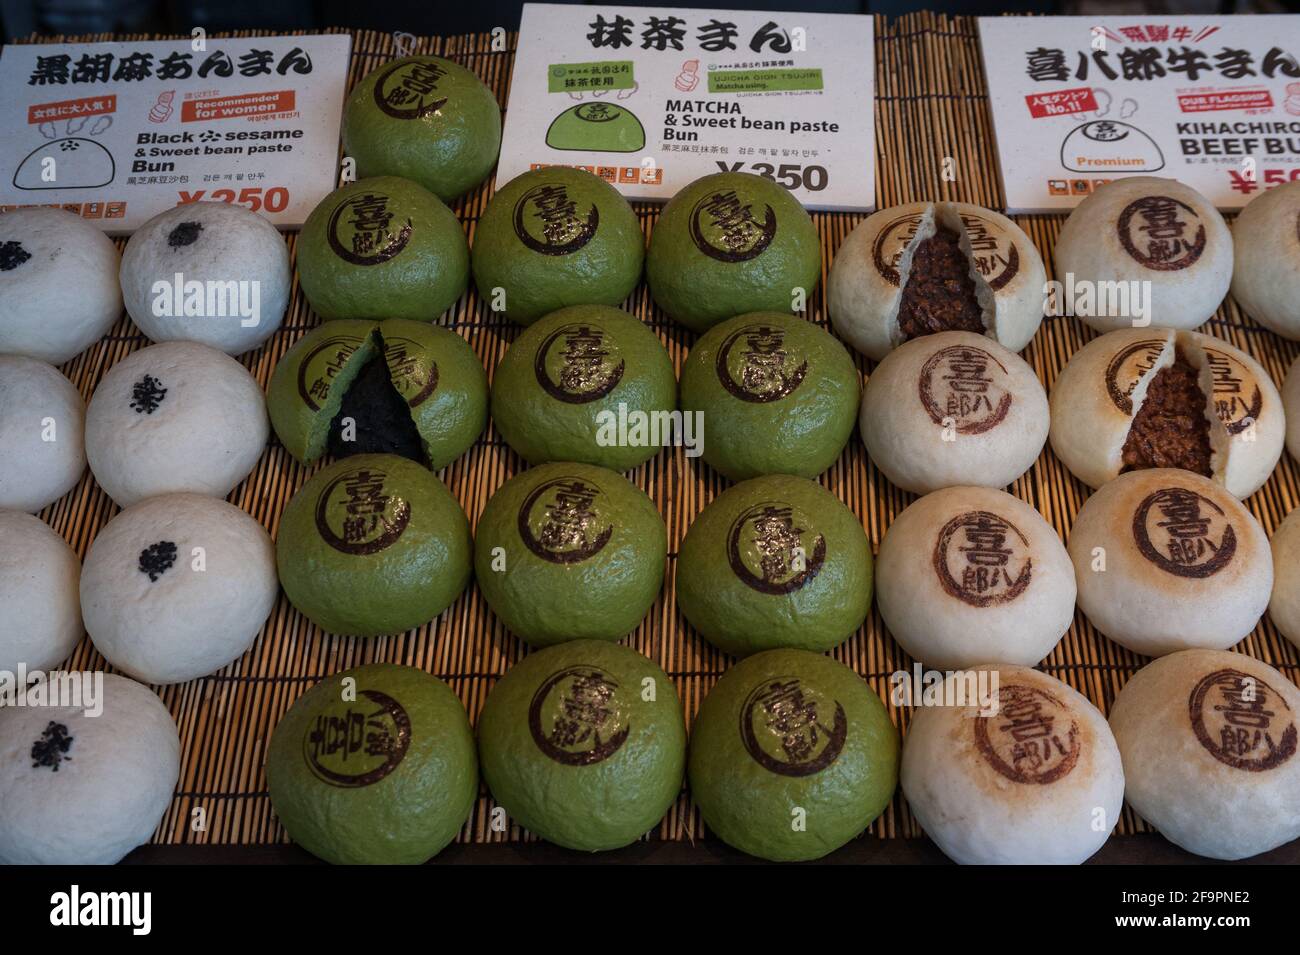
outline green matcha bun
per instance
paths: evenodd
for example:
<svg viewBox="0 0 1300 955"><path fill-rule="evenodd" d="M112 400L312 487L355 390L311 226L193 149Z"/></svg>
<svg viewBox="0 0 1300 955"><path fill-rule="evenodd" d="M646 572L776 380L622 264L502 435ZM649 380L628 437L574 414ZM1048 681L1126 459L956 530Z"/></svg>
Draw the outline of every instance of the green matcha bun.
<svg viewBox="0 0 1300 955"><path fill-rule="evenodd" d="M897 782L900 746L898 734L878 696L854 671L827 657L801 649L769 650L744 659L726 672L703 701L693 726L688 766L689 785L694 801L712 832L732 847L774 862L818 859L859 835L888 806Z"/></svg>
<svg viewBox="0 0 1300 955"><path fill-rule="evenodd" d="M448 607L469 583L472 543L467 515L439 479L420 465L394 455L364 454L342 459L316 473L289 502L283 513L275 550L280 581L293 606L329 633L363 636L400 633L427 623Z"/></svg>
<svg viewBox="0 0 1300 955"><path fill-rule="evenodd" d="M528 327L513 343L495 370L492 388L492 417L499 432L510 446L530 463L564 460L591 463L619 471L629 470L657 455L663 440L652 441L651 426L667 430L668 414L676 409L677 384L672 361L658 337L641 320L611 306L585 305L556 310ZM638 421L646 423L639 432L634 429ZM620 420L627 426L620 436Z"/></svg>
<svg viewBox="0 0 1300 955"><path fill-rule="evenodd" d="M459 220L438 198L414 182L390 175L353 182L327 195L309 215L297 242L297 259L301 287L313 309L325 320L401 318L432 322L460 298L468 284L469 248Z"/></svg>
<svg viewBox="0 0 1300 955"><path fill-rule="evenodd" d="M540 464L508 480L489 500L478 522L474 561L479 587L491 608L507 629L534 647L580 639L617 640L638 627L662 587L667 548L666 526L650 498L616 472L578 462Z"/></svg>
<svg viewBox="0 0 1300 955"><path fill-rule="evenodd" d="M441 326L394 318L382 323L348 319L327 323L306 334L278 362L268 390L268 408L275 432L291 455L305 464L316 460L329 450L341 456L357 453L397 453L439 470L464 453L480 435L487 422L488 392L486 373L472 348L462 337ZM348 416L356 423L351 441L343 441L342 422Z"/></svg>
<svg viewBox="0 0 1300 955"><path fill-rule="evenodd" d="M597 851L622 847L642 836L661 820L682 789L686 736L681 703L670 679L656 663L621 644L583 640L533 652L509 670L488 695L479 718L479 749L484 778L495 800L516 823L547 840L570 849Z"/></svg>
<svg viewBox="0 0 1300 955"><path fill-rule="evenodd" d="M548 128L544 142L553 149L579 151L620 152L637 152L645 148L645 135L644 128L639 118L626 107L603 101L588 101L571 107L556 116Z"/></svg>
<svg viewBox="0 0 1300 955"><path fill-rule="evenodd" d="M496 162L501 142L501 109L494 95L473 72L441 57L422 55L402 58L380 66L361 79L345 103L342 133L345 154L356 160L358 176L399 176L413 180L447 203L483 182Z"/></svg>
<svg viewBox="0 0 1300 955"><path fill-rule="evenodd" d="M855 428L861 386L858 372L845 346L830 334L802 318L771 312L760 312L735 317L711 329L698 340L683 365L680 386L680 404L684 413L703 413L702 456L707 463L733 481L767 474L789 474L813 478L834 464Z"/></svg>
<svg viewBox="0 0 1300 955"><path fill-rule="evenodd" d="M784 475L773 475L745 481L722 492L692 523L681 545L676 570L676 602L688 620L714 646L736 657L781 647L823 651L839 644L859 628L869 611L872 594L872 559L870 543L858 518L829 491L806 479Z"/></svg>
<svg viewBox="0 0 1300 955"><path fill-rule="evenodd" d="M644 254L644 238L635 212L614 187L593 174L580 169L553 166L524 173L498 189L477 224L472 260L474 279L481 298L516 323L527 325L564 306L587 304L618 305L628 297L640 279Z"/></svg>
<svg viewBox="0 0 1300 955"><path fill-rule="evenodd" d="M788 190L772 181L749 173L729 172L708 175L689 184L665 205L653 230L646 264L648 282L655 302L673 319L699 333L734 315L759 311L792 312L797 288L807 301L820 280L820 242L812 219Z"/></svg>
<svg viewBox="0 0 1300 955"><path fill-rule="evenodd" d="M273 809L291 838L318 857L334 864L419 864L436 854L458 835L479 794L474 738L466 712L456 694L442 681L418 668L375 662L326 678L298 699L275 727L268 749L266 772Z"/></svg>

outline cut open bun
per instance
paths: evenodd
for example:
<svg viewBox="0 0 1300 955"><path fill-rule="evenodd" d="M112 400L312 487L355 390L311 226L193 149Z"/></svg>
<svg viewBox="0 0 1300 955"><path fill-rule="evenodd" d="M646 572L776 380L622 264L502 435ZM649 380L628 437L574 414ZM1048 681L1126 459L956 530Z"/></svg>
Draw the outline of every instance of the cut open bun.
<svg viewBox="0 0 1300 955"><path fill-rule="evenodd" d="M1221 340L1197 332L1160 328L1137 328L1111 332L1092 341L1072 357L1052 388L1050 442L1055 453L1075 476L1096 489L1123 472L1143 467L1125 461L1126 442L1156 377L1181 357L1196 370L1210 450L1207 476L1240 499L1251 495L1268 479L1280 456L1287 427L1281 397L1267 372L1252 357Z"/></svg>
<svg viewBox="0 0 1300 955"><path fill-rule="evenodd" d="M917 202L878 211L857 226L836 253L828 281L829 308L833 329L856 349L876 361L910 338L900 324L899 315L918 249L943 229L957 235L973 297L980 313L983 333L1015 353L1024 348L1041 324L1046 276L1041 257L1029 237L1011 220L998 213L966 202Z"/></svg>

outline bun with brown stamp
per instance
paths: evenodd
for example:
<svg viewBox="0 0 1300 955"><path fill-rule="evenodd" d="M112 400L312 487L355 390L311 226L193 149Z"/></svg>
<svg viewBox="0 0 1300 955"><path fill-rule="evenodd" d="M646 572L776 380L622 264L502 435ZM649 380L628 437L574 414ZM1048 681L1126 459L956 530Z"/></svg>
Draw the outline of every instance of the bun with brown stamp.
<svg viewBox="0 0 1300 955"><path fill-rule="evenodd" d="M1300 727L1300 690L1278 670L1243 654L1197 648L1162 657L1137 672L1120 691L1110 711L1110 723L1123 759L1127 801L1137 813L1171 842L1197 855L1228 861L1261 854L1300 837L1300 756L1297 752L1297 732Z"/></svg>
<svg viewBox="0 0 1300 955"><path fill-rule="evenodd" d="M1157 327L1193 329L1210 319L1226 295L1233 275L1233 244L1227 225L1212 203L1194 189L1176 180L1158 177L1138 176L1110 181L1096 190L1075 208L1062 227L1054 252L1058 280L1069 288L1092 282L1099 291L1116 283L1149 282L1150 324ZM1080 315L1084 322L1100 332L1132 327L1135 315Z"/></svg>
<svg viewBox="0 0 1300 955"><path fill-rule="evenodd" d="M1287 339L1300 339L1300 234L1300 180L1269 188L1250 201L1233 222L1234 267L1230 291L1244 311L1261 324Z"/></svg>
<svg viewBox="0 0 1300 955"><path fill-rule="evenodd" d="M1054 452L1074 475L1094 489L1126 472L1156 467L1179 467L1207 477L1240 499L1251 495L1266 482L1280 458L1287 427L1283 400L1267 371L1248 354L1217 338L1196 332L1148 328L1117 330L1095 339L1071 357L1052 388L1050 441Z"/></svg>
<svg viewBox="0 0 1300 955"><path fill-rule="evenodd" d="M960 864L1082 864L1107 841L1121 813L1125 781L1118 747L1103 715L1080 693L1055 678L1026 667L982 664L974 671L996 671L997 705L967 695L968 705L918 706L913 712L903 747L901 781L907 804L923 829L945 854ZM957 699L958 680L974 686L975 672L948 675L944 700Z"/></svg>
<svg viewBox="0 0 1300 955"><path fill-rule="evenodd" d="M866 383L860 414L860 430L870 459L891 482L907 491L924 494L944 487L975 484L1002 489L1032 467L1048 438L1048 397L1030 365L989 337L966 331L946 331L909 341L885 357Z"/></svg>
<svg viewBox="0 0 1300 955"><path fill-rule="evenodd" d="M1275 574L1268 612L1278 631L1296 647L1300 649L1300 510L1293 510L1275 531L1271 541L1271 547Z"/></svg>
<svg viewBox="0 0 1300 955"><path fill-rule="evenodd" d="M834 330L860 352L877 361L907 340L941 331L967 331L987 336L1015 353L1025 347L1040 326L1046 273L1038 250L1020 227L1003 215L965 202L916 202L880 210L859 224L837 250L828 279L828 306Z"/></svg>
<svg viewBox="0 0 1300 955"><path fill-rule="evenodd" d="M1152 469L1123 474L1086 500L1069 534L1068 549L1076 571L1079 607L1099 631L1120 645L1146 656L1159 656L1190 648L1228 649L1251 633L1267 606L1273 583L1273 563L1266 534L1247 508L1214 482L1181 469Z"/></svg>
<svg viewBox="0 0 1300 955"><path fill-rule="evenodd" d="M1285 436L1285 445L1292 458L1300 462L1300 358L1290 367L1281 390L1281 402L1286 413Z"/></svg>
<svg viewBox="0 0 1300 955"><path fill-rule="evenodd" d="M930 668L945 669L968 667L993 659L1012 664L1033 665L1048 655L1072 622L1075 600L1075 580L1069 557L1056 532L1032 506L1000 490L968 486L947 488L921 498L896 517L882 540L876 566L878 604L885 624L904 650Z"/></svg>

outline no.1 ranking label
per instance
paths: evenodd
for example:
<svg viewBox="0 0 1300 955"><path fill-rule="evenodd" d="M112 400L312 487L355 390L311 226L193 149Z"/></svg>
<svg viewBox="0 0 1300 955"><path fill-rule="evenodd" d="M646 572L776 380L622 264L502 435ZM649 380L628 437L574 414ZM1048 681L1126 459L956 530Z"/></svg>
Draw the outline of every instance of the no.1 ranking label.
<svg viewBox="0 0 1300 955"><path fill-rule="evenodd" d="M113 233L131 232L157 213L187 201L225 201L239 204L265 215L280 228L296 228L337 181L338 135L352 38L342 35L61 44L7 45L0 52L0 129L0 207L58 205Z"/></svg>
<svg viewBox="0 0 1300 955"><path fill-rule="evenodd" d="M524 5L497 177L498 186L528 170L551 165L579 166L602 177L630 199L666 200L695 178L722 171L741 171L763 176L786 186L806 207L865 211L874 207L874 60L872 19L868 16L546 4Z"/></svg>
<svg viewBox="0 0 1300 955"><path fill-rule="evenodd" d="M1098 16L1082 17L980 18L979 27L1008 208L1012 213L1069 210L1103 183L1129 175L1151 175L1177 179L1197 189L1221 209L1237 209L1264 190L1300 177L1300 19L1293 16Z"/></svg>

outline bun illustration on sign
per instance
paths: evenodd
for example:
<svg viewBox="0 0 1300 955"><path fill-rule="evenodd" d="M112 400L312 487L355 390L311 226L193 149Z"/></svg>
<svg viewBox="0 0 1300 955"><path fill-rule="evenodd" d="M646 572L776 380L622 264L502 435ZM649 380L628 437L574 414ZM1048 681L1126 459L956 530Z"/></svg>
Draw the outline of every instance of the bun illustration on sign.
<svg viewBox="0 0 1300 955"><path fill-rule="evenodd" d="M49 141L33 150L21 161L12 179L14 187L25 190L74 189L102 187L114 181L116 166L113 156L103 145L91 138L100 135L112 126L113 117L108 114L95 117L81 116L66 121L62 137L53 121L39 124L39 133Z"/></svg>

